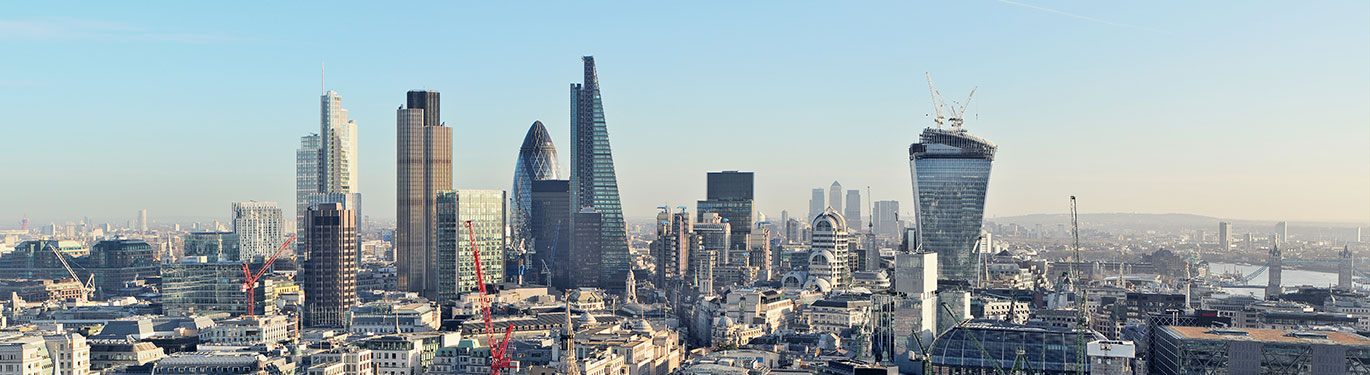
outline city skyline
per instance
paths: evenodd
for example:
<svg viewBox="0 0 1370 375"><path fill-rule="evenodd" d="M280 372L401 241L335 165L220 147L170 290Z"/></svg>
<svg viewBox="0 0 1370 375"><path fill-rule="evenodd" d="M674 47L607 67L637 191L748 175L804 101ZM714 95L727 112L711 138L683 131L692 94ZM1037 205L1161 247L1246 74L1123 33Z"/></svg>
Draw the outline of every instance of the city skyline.
<svg viewBox="0 0 1370 375"><path fill-rule="evenodd" d="M1205 4L1131 11L1100 4L1051 4L1081 18L1004 3L986 2L932 10L957 15L979 15L970 32L940 41L930 35L949 21L905 27L902 15L922 13L916 5L886 4L836 10L822 7L775 10L752 4L715 19L719 32L680 35L667 30L684 19L613 21L558 36L538 34L566 25L558 20L512 36L477 34L471 47L409 72L385 71L403 59L367 59L316 48L284 51L309 41L299 29L254 31L225 23L247 17L246 12L222 12L225 22L205 22L198 15L152 27L157 10L145 15L88 7L62 19L44 18L45 5L28 5L0 19L0 45L26 49L39 61L70 61L46 67L27 60L0 62L15 77L0 79L0 106L20 138L65 139L82 152L51 154L48 144L19 142L1 151L31 183L0 187L0 228L16 227L25 214L37 225L81 218L124 218L144 207L152 217L223 217L227 202L256 200L286 204L294 167L288 162L300 136L317 128L318 61L328 61L330 89L348 98L349 116L359 124L361 177L370 215L382 220L394 212L394 133L388 117L396 92L421 87L449 92L449 116L456 161L494 154L489 163L455 163L453 188L509 190L516 148L529 121L543 120L555 143L570 143L563 85L578 80L573 58L583 55L599 56L610 102L617 167L627 218L650 218L657 205L686 205L704 196L703 172L725 170L755 171L758 213L805 212L806 190L838 179L857 189L872 186L870 201L898 200L906 213L912 205L900 153L930 120L922 72L931 72L948 98L963 98L974 85L981 87L971 105L966 128L1004 146L986 205L986 217L1064 212L1064 196L1080 195L1083 212L1191 213L1223 218L1367 223L1370 209L1370 167L1363 154L1370 144L1364 107L1370 39L1362 28L1367 5L1325 3L1290 9L1264 3L1233 10ZM55 120L41 120L57 90L80 86L102 99ZM111 57L102 67L59 76L54 70L74 64L68 54L85 47ZM776 45L751 48L780 34L760 33L729 42L728 32L755 31L728 22L750 18L794 37ZM701 72L720 73L746 85L718 83L713 101L681 102L681 95L704 95L704 90L684 83L703 79ZM734 152L693 154L687 161L661 151L662 141L690 145L706 139ZM822 143L863 146L869 153L822 159L804 151ZM573 43L566 40L637 28L645 35L625 41ZM488 27L511 9L445 5L441 9L495 15L465 28ZM825 12L843 29L805 30L805 21ZM513 42L565 45L514 53L499 46ZM222 55L246 49L277 57L268 66L251 58ZM665 60L712 50L714 59L661 64ZM358 48L375 48L388 34L353 38ZM853 124L827 137L808 136L835 123ZM157 90L201 92L205 95L151 96ZM647 17L654 9L615 9L615 13ZM555 4L529 15L541 20L560 10ZM287 5L281 17L318 9ZM157 146L127 149L127 142L151 141ZM134 65L165 58L159 70ZM232 159L218 156L240 149L255 150ZM453 38L461 32L444 30L432 38ZM670 51L653 37L667 39L680 51ZM475 78L463 71L484 69L491 72ZM1109 87L1086 83L1111 78ZM802 45L825 48L818 56ZM687 16L710 8L680 10ZM725 129L736 137L712 137ZM100 192L84 181L101 181Z"/></svg>

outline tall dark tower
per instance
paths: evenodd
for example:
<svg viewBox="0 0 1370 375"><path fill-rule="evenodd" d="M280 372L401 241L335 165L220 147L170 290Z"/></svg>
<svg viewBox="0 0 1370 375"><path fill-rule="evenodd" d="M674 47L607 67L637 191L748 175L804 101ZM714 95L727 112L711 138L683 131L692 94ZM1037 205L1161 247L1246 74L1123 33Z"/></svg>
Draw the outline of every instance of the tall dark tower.
<svg viewBox="0 0 1370 375"><path fill-rule="evenodd" d="M599 217L594 226L582 226L574 222L582 215L573 215L573 226L577 231L576 242L582 239L580 229L597 227L601 234L598 245L600 257L593 260L599 262L597 279L603 289L622 290L629 264L626 231L608 134L594 60L593 56L583 56L584 80L581 84L571 84L571 139L573 163L571 170L571 187L575 212L588 207ZM575 249L583 249L588 247L573 243Z"/></svg>
<svg viewBox="0 0 1370 375"><path fill-rule="evenodd" d="M341 203L324 203L310 206L307 210L305 217L303 244L310 257L304 264L303 287L306 296L304 312L304 325L310 327L322 326L333 327L344 327L348 324L346 316L347 311L358 302L356 287L358 249L356 212L345 208Z"/></svg>
<svg viewBox="0 0 1370 375"><path fill-rule="evenodd" d="M436 221L436 197L438 192L452 189L452 129L442 125L439 116L439 93L435 91L409 91L406 96L408 108L398 108L397 113L397 186L396 193L397 205L396 254L397 280L399 289L416 293L431 300L437 300L438 280L436 265L437 240Z"/></svg>
<svg viewBox="0 0 1370 375"><path fill-rule="evenodd" d="M1268 277L1268 283L1265 292L1265 296L1267 300L1282 293L1281 283L1282 265L1282 254L1277 241L1272 241L1272 246L1269 252Z"/></svg>
<svg viewBox="0 0 1370 375"><path fill-rule="evenodd" d="M752 231L754 212L754 172L723 171L707 173L706 199L697 201L697 211L701 218L707 213L716 213L730 224L731 234L731 250L746 249L748 244L748 237Z"/></svg>

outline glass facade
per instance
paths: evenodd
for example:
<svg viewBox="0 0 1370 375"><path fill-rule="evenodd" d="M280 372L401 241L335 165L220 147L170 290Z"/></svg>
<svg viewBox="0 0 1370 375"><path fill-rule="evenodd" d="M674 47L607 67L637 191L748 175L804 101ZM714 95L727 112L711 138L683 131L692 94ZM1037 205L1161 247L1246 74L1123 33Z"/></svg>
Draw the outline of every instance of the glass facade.
<svg viewBox="0 0 1370 375"><path fill-rule="evenodd" d="M707 176L707 191L706 200L697 201L697 211L701 218L707 213L715 213L722 217L726 223L730 224L731 234L731 246L728 250L745 249L752 229L754 212L753 205L753 188L754 174L750 172L725 171L721 172L710 172Z"/></svg>
<svg viewBox="0 0 1370 375"><path fill-rule="evenodd" d="M583 56L584 80L582 84L571 84L572 115L571 120L573 166L571 170L571 181L576 207L591 207L599 216L600 238L599 277L605 289L622 289L628 267L628 244L607 128L593 56Z"/></svg>
<svg viewBox="0 0 1370 375"><path fill-rule="evenodd" d="M1302 375L1327 374L1370 374L1370 339L1355 334L1339 332L1298 332L1258 329L1215 329L1200 327L1165 326L1157 329L1154 346L1149 363L1149 373L1161 375L1239 374L1279 374Z"/></svg>
<svg viewBox="0 0 1370 375"><path fill-rule="evenodd" d="M554 180L559 178L557 153L550 136L545 127L539 120L532 124L525 137L517 158L514 175L510 218L512 237L512 246L529 251L539 247L534 243L535 237L530 234L533 208L533 181Z"/></svg>
<svg viewBox="0 0 1370 375"><path fill-rule="evenodd" d="M1075 374L1078 356L1082 348L1078 347L1077 335L1089 335L1084 341L1105 340L1104 336L1092 331L1078 331L1063 329L1033 327L994 321L975 321L953 329L939 336L929 351L933 373L942 374L988 375L997 373L996 367L1005 371L1012 368L1019 358L1019 349L1028 366L1035 374L1052 375ZM1085 371L1089 371L1087 361Z"/></svg>
<svg viewBox="0 0 1370 375"><path fill-rule="evenodd" d="M927 128L922 134L919 142L910 145L909 156L915 197L918 201L915 210L920 245L923 251L938 252L940 261L940 280L977 281L975 246L980 237L988 179L997 146L987 140L971 135L962 129L945 129Z"/></svg>
<svg viewBox="0 0 1370 375"><path fill-rule="evenodd" d="M498 284L504 281L505 217L506 193L500 190L458 190L437 193L437 241L438 303L446 304L457 299L461 294L475 290L477 286L474 256L471 250L472 242L471 231L466 228L464 222L470 220L475 233L474 241L480 252L482 271L486 284Z"/></svg>

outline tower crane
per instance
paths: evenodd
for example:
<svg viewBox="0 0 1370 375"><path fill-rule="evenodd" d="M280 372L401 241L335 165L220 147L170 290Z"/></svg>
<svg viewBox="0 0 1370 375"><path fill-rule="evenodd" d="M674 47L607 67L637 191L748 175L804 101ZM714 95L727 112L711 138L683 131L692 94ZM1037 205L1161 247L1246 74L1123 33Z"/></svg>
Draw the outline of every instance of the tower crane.
<svg viewBox="0 0 1370 375"><path fill-rule="evenodd" d="M1087 361L1086 344L1087 344L1086 333L1090 331L1087 307L1087 289L1078 266L1082 261L1079 242L1079 234L1078 217L1076 197L1072 195L1070 199L1070 212L1072 229L1074 256L1074 261L1072 265L1072 276L1075 281L1076 307L1076 327L1077 360L1075 371L1077 375L1084 375Z"/></svg>
<svg viewBox="0 0 1370 375"><path fill-rule="evenodd" d="M257 282L297 237L292 234L289 238L280 245L277 250L262 267L255 273L250 272L249 262L245 261L242 264L242 269L244 273L244 281L242 285L242 289L247 295L247 316L255 316L255 289Z"/></svg>
<svg viewBox="0 0 1370 375"><path fill-rule="evenodd" d="M480 295L480 301L483 313L484 323L491 355L490 366L490 375L499 375L502 369L511 369L510 360L504 356L513 328L513 323L509 324L502 340L496 341L495 333L492 321L489 302L486 289L479 249L475 240L475 233L471 220L466 220L464 224L468 230L468 239L475 264L476 282Z"/></svg>
<svg viewBox="0 0 1370 375"><path fill-rule="evenodd" d="M88 277L84 283L81 282L81 278L75 273L73 269L65 258L64 254L57 249L52 243L52 241L45 241L43 246L51 250L75 282L76 281L81 287L81 300L89 300L93 295L94 290L93 281L94 273L90 273Z"/></svg>
<svg viewBox="0 0 1370 375"><path fill-rule="evenodd" d="M944 98L935 87L931 79L930 74L925 72L927 79L935 115L933 120L940 130L942 125L950 125L954 130L960 128L964 122L964 113L968 106L977 88L973 88L964 103L953 103L960 104L960 107L948 106Z"/></svg>

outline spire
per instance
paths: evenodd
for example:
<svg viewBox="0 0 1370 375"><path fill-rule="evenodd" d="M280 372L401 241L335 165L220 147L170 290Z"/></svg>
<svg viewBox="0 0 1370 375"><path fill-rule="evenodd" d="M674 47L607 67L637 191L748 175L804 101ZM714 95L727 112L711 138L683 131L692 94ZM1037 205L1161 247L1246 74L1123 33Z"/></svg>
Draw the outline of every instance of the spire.
<svg viewBox="0 0 1370 375"><path fill-rule="evenodd" d="M627 273L625 284L625 304L633 304L637 303L637 298L635 288L635 283L636 285L634 274L631 269Z"/></svg>

